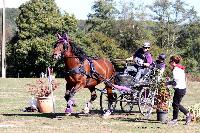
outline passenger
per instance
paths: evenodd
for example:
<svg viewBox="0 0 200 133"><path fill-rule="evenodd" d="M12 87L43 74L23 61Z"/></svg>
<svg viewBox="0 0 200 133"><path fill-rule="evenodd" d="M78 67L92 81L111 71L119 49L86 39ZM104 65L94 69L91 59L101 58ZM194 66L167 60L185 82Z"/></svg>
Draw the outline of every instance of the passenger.
<svg viewBox="0 0 200 133"><path fill-rule="evenodd" d="M154 66L159 69L159 81L163 76L163 74L166 68L166 62L165 64L166 55L163 53L159 55L156 61L152 62L156 65Z"/></svg>
<svg viewBox="0 0 200 133"><path fill-rule="evenodd" d="M135 84L139 84L140 80L143 74L144 76L146 72L147 74L149 70L148 68L152 63L153 61L151 53L149 51L151 46L149 42L144 42L143 47L138 49L134 54L133 57L134 61L135 59L135 63L134 67L135 66L137 70L137 73L135 77Z"/></svg>

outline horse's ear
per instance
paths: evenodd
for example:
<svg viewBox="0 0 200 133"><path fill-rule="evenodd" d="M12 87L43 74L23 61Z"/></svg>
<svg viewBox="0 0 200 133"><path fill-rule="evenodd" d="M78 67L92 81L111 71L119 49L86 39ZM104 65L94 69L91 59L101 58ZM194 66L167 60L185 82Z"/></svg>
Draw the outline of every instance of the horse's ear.
<svg viewBox="0 0 200 133"><path fill-rule="evenodd" d="M67 41L69 41L69 36L65 33L64 32L63 38Z"/></svg>
<svg viewBox="0 0 200 133"><path fill-rule="evenodd" d="M58 33L56 34L58 39L61 39L62 38L60 34Z"/></svg>

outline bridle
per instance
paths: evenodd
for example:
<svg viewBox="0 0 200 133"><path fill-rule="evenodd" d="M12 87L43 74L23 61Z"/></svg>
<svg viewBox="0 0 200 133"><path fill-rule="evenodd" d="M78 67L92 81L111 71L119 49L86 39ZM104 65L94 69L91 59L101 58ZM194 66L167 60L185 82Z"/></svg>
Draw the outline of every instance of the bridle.
<svg viewBox="0 0 200 133"><path fill-rule="evenodd" d="M70 43L68 39L67 40L63 39L62 40L58 40L55 47L58 47L59 44L60 46L62 42L63 48L63 50L61 50L61 57L64 58L62 57L69 58L78 58L78 56L65 56L65 51L66 53L69 48L69 44L70 46L69 42Z"/></svg>

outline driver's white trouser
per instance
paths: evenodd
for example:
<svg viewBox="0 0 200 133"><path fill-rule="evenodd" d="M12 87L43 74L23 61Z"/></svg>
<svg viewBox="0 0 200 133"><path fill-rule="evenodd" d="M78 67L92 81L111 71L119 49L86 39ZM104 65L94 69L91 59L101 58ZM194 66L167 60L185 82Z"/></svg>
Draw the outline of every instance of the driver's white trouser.
<svg viewBox="0 0 200 133"><path fill-rule="evenodd" d="M150 71L149 68L142 68L140 69L139 69L135 77L135 82L138 83L139 83L142 75L144 76L145 75Z"/></svg>

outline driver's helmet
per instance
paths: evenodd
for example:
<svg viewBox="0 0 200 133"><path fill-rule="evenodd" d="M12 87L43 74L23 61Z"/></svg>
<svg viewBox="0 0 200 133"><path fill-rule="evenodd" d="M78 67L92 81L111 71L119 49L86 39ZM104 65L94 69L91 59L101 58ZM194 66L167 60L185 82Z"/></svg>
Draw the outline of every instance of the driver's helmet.
<svg viewBox="0 0 200 133"><path fill-rule="evenodd" d="M149 42L144 42L143 45L144 48L150 48L151 46Z"/></svg>
<svg viewBox="0 0 200 133"><path fill-rule="evenodd" d="M166 55L163 53L159 55L158 58L162 60L165 60L166 59Z"/></svg>

